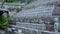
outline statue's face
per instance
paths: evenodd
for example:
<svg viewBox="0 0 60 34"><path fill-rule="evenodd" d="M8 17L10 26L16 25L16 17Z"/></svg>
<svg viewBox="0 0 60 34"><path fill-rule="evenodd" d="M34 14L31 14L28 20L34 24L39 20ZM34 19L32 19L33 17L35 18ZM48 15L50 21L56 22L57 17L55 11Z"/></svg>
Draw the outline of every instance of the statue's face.
<svg viewBox="0 0 60 34"><path fill-rule="evenodd" d="M3 13L3 11L0 11L0 15L4 14Z"/></svg>

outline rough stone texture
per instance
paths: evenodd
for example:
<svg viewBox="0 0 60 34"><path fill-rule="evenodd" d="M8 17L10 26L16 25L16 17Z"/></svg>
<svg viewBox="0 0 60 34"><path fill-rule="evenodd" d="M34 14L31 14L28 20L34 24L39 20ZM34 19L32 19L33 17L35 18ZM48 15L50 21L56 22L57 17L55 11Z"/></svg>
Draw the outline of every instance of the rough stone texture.
<svg viewBox="0 0 60 34"><path fill-rule="evenodd" d="M23 27L35 29L40 30L45 30L46 29L45 24L39 24L27 23L17 23L18 26Z"/></svg>
<svg viewBox="0 0 60 34"><path fill-rule="evenodd" d="M54 26L52 25L46 25L46 30L50 31L54 31Z"/></svg>
<svg viewBox="0 0 60 34"><path fill-rule="evenodd" d="M53 15L57 15L60 16L60 6L56 6L54 12L53 10Z"/></svg>

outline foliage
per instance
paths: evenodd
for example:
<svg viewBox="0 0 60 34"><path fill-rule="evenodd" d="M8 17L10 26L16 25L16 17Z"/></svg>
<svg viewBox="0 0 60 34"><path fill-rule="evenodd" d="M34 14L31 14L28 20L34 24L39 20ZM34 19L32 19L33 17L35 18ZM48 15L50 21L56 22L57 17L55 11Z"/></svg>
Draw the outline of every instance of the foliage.
<svg viewBox="0 0 60 34"><path fill-rule="evenodd" d="M3 0L6 2L12 3L16 1L17 0Z"/></svg>
<svg viewBox="0 0 60 34"><path fill-rule="evenodd" d="M0 26L6 25L8 21L8 19L0 15Z"/></svg>

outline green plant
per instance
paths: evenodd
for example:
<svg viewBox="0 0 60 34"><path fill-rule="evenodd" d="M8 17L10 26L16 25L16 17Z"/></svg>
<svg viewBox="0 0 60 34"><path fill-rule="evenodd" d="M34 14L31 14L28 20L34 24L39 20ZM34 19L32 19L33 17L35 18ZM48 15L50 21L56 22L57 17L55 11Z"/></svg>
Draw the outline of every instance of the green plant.
<svg viewBox="0 0 60 34"><path fill-rule="evenodd" d="M12 3L16 1L14 0L3 0L6 2Z"/></svg>
<svg viewBox="0 0 60 34"><path fill-rule="evenodd" d="M8 19L2 16L0 16L0 26L6 25L8 23Z"/></svg>

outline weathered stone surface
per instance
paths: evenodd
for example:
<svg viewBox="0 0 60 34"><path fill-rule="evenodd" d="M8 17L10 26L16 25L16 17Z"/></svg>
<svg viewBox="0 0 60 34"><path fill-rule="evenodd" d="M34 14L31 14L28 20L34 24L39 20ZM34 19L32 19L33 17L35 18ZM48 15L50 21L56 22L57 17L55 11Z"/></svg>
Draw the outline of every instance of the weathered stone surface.
<svg viewBox="0 0 60 34"><path fill-rule="evenodd" d="M29 28L40 30L45 30L46 29L45 24L40 24L28 23L17 23L17 26Z"/></svg>

